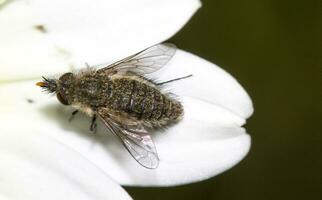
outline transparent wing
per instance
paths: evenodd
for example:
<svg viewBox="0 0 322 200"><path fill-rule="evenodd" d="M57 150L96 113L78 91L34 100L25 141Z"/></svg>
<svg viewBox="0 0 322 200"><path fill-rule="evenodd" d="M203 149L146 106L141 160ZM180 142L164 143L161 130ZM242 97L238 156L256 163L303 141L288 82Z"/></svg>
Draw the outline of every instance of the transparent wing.
<svg viewBox="0 0 322 200"><path fill-rule="evenodd" d="M151 137L147 131L143 127L138 125L135 129L132 125L131 128L125 126L118 123L109 117L104 116L98 112L98 115L109 130L120 138L123 144L128 151L137 162L143 166L150 169L154 169L158 167L159 160L156 149Z"/></svg>
<svg viewBox="0 0 322 200"><path fill-rule="evenodd" d="M158 44L148 48L140 52L123 59L105 67L97 71L102 73L114 71L118 71L118 72L122 71L126 72L127 71L133 72L140 75L153 73L161 68L172 58L175 53L176 49L176 45L169 43L165 43L161 44Z"/></svg>

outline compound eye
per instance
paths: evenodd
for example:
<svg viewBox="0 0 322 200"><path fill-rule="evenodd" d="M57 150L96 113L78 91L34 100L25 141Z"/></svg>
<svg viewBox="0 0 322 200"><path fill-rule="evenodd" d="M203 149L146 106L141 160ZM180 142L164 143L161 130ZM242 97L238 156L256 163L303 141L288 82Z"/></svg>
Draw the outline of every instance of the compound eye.
<svg viewBox="0 0 322 200"><path fill-rule="evenodd" d="M58 100L64 105L70 105L70 104L67 99L66 96L59 92L56 94Z"/></svg>
<svg viewBox="0 0 322 200"><path fill-rule="evenodd" d="M59 79L61 83L66 84L70 84L74 77L74 74L70 72L63 74Z"/></svg>

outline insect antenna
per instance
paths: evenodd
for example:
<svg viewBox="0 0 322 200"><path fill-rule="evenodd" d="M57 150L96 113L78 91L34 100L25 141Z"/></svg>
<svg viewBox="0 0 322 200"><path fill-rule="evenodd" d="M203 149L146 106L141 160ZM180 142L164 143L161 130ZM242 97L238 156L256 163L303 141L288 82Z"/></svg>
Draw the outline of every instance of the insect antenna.
<svg viewBox="0 0 322 200"><path fill-rule="evenodd" d="M46 77L42 76L42 79L47 82L49 81Z"/></svg>
<svg viewBox="0 0 322 200"><path fill-rule="evenodd" d="M42 77L43 81L41 82L37 82L36 85L42 88L43 88L43 90L48 92L51 93L55 92L57 88L57 84L55 79L50 79L43 76Z"/></svg>

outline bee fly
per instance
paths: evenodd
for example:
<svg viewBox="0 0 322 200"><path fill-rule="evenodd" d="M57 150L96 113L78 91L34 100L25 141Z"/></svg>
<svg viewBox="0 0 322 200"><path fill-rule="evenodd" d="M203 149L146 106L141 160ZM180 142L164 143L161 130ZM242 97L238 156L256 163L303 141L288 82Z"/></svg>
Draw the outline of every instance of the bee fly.
<svg viewBox="0 0 322 200"><path fill-rule="evenodd" d="M166 43L156 45L142 51L112 64L98 69L92 68L76 73L69 72L64 74L57 79L52 79L43 77L43 81L35 84L51 93L55 93L59 101L65 105L70 105L76 109L72 114L73 117L79 110L92 117L92 122L90 128L91 131L95 131L97 117L101 120L110 132L119 137L125 147L135 160L143 166L152 169L157 168L159 163L157 152L149 131L153 129L161 128L178 121L182 118L184 111L182 104L169 94L161 92L161 86L167 83L192 76L191 75L159 83L157 83L148 79L144 76L158 70L166 64L175 54L176 48L173 44Z"/></svg>

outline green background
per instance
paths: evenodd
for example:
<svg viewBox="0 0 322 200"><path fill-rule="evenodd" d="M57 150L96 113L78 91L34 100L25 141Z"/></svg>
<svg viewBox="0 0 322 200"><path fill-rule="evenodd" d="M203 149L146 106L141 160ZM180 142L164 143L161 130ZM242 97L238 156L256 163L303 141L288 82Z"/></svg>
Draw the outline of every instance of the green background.
<svg viewBox="0 0 322 200"><path fill-rule="evenodd" d="M170 40L182 49L189 51L219 65L234 76L248 92L254 103L255 113L247 122L246 127L252 138L252 146L250 152L244 160L236 166L228 171L206 181L177 187L161 188L141 188L125 187L130 195L137 200L156 199L160 200L183 199L278 199L322 199L321 133L322 113L321 109L322 75L320 55L321 51L321 33L320 26L322 6L318 5L318 1L262 0L209 0L203 1L203 6L185 27Z"/></svg>

